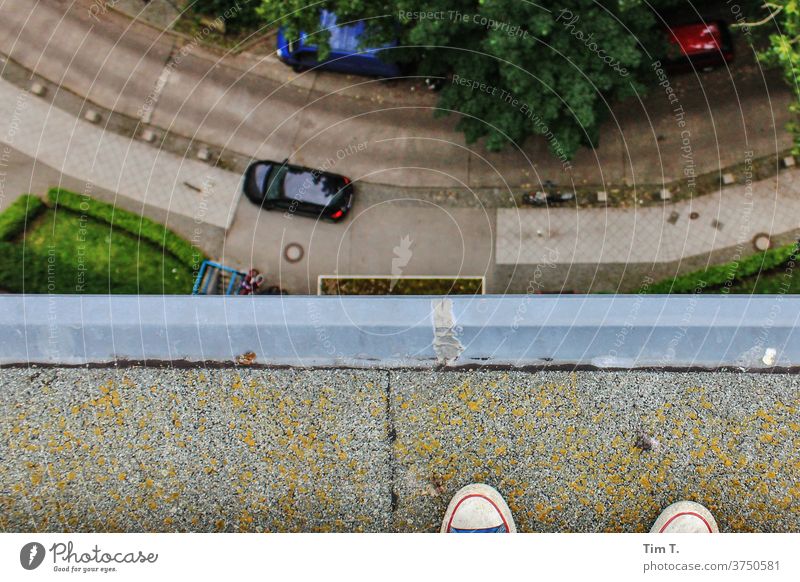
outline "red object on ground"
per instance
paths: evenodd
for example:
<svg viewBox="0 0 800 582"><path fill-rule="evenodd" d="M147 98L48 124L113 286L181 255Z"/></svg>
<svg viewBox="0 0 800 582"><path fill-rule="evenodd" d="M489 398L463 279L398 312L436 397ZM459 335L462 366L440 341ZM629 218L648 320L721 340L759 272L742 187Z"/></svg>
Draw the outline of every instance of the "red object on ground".
<svg viewBox="0 0 800 582"><path fill-rule="evenodd" d="M701 23L678 26L671 29L672 34L669 34L669 41L678 46L684 55L689 56L706 53L712 51L723 51L723 46L722 33L717 23L713 22L706 24Z"/></svg>
<svg viewBox="0 0 800 582"><path fill-rule="evenodd" d="M263 281L263 277L257 269L251 269L245 277L240 286L238 294L241 295L249 295L255 293Z"/></svg>

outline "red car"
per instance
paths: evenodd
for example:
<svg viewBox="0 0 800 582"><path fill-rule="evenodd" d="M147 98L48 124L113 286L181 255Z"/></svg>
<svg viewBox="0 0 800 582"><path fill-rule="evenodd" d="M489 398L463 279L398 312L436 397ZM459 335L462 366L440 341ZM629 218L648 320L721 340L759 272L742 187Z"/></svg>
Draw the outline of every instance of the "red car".
<svg viewBox="0 0 800 582"><path fill-rule="evenodd" d="M724 21L717 20L704 23L694 23L670 26L667 32L669 47L665 64L674 69L693 69L709 70L733 60L733 46L728 28Z"/></svg>

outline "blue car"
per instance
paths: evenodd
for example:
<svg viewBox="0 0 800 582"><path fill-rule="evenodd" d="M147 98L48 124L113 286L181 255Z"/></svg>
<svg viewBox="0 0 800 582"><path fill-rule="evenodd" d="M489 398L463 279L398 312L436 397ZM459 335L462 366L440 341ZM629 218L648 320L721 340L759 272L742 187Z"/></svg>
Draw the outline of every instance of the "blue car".
<svg viewBox="0 0 800 582"><path fill-rule="evenodd" d="M330 30L330 55L323 61L318 60L318 46L309 42L307 33L302 32L299 40L290 40L285 37L284 29L280 28L277 35L277 53L279 58L298 72L312 68L359 75L383 77L396 77L402 75L398 65L382 60L379 55L382 50L398 45L395 41L377 48L360 48L360 40L366 28L364 21L348 25L337 26L335 13L323 9L320 20L320 28Z"/></svg>

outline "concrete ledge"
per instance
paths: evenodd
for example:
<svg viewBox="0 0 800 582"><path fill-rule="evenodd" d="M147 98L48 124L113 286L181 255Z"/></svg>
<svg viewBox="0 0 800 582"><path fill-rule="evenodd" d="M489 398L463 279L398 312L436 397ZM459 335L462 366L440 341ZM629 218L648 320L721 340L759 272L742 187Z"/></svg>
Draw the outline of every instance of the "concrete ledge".
<svg viewBox="0 0 800 582"><path fill-rule="evenodd" d="M262 366L361 367L399 368L448 366L589 367L608 369L655 368L708 368L785 369L800 366L800 332L796 327L800 296L570 296L392 297L332 297L44 296L0 296L0 364L38 364L71 365L142 362L149 365L199 362L228 366L240 362Z"/></svg>

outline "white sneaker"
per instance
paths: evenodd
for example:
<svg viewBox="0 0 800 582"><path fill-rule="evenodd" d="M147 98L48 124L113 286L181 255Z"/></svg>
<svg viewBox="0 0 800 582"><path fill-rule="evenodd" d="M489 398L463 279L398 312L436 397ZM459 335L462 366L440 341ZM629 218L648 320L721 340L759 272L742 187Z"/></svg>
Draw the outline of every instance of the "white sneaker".
<svg viewBox="0 0 800 582"><path fill-rule="evenodd" d="M460 489L451 500L444 517L441 528L441 533L516 533L516 527L510 510L504 499L493 487L483 484L471 484Z"/></svg>
<svg viewBox="0 0 800 582"><path fill-rule="evenodd" d="M718 526L710 511L700 504L692 501L679 501L664 509L652 527L651 533L719 533Z"/></svg>

